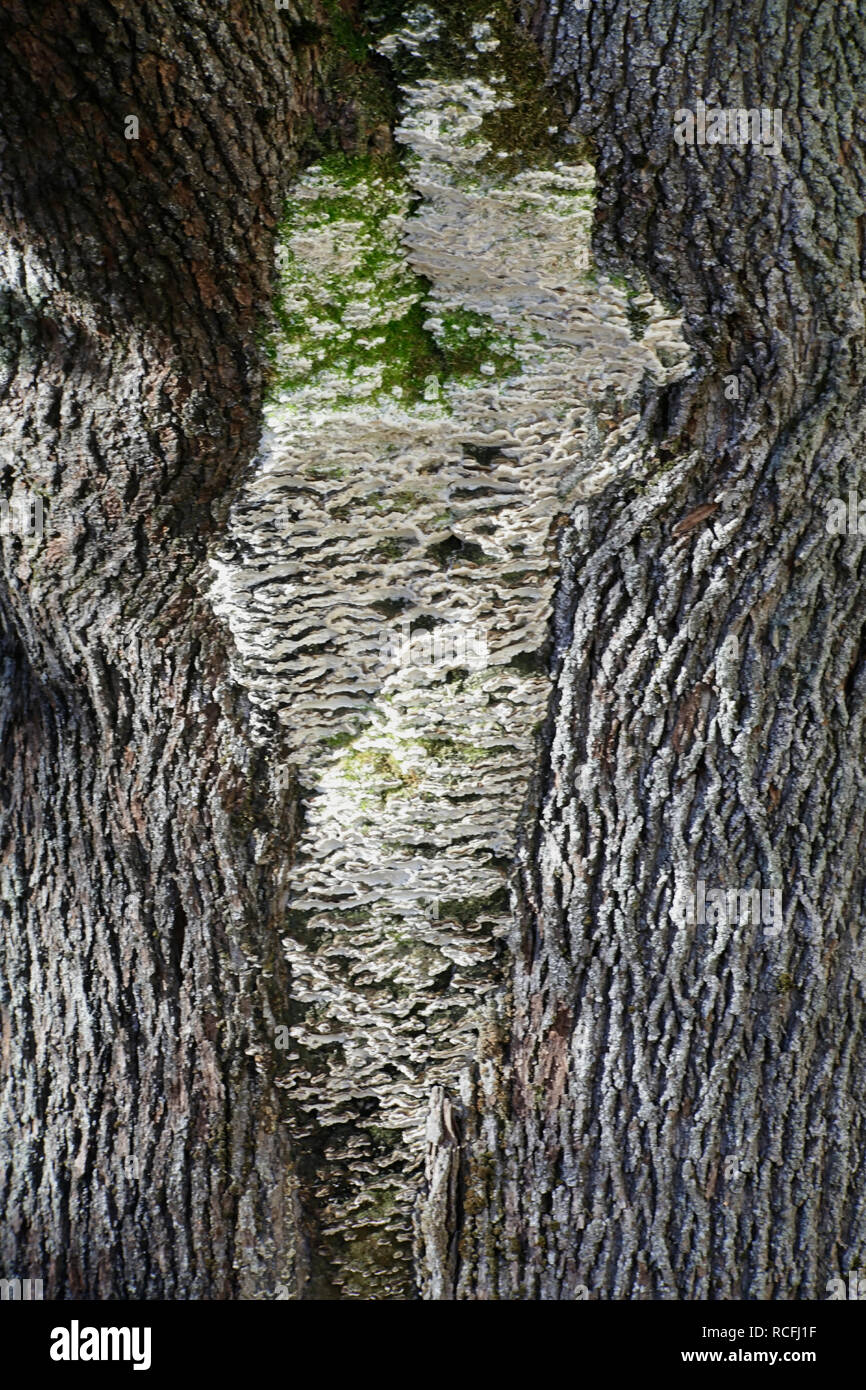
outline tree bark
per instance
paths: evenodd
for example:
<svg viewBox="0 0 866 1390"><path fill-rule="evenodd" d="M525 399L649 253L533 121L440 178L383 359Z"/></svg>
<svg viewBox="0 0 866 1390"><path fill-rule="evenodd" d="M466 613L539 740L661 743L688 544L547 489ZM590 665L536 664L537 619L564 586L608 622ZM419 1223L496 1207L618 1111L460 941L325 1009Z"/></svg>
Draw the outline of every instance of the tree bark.
<svg viewBox="0 0 866 1390"><path fill-rule="evenodd" d="M864 1032L864 557L861 536L828 531L827 504L858 486L864 434L864 25L854 6L761 5L729 22L703 3L594 1L585 11L550 2L521 10L573 136L596 163L595 258L681 311L694 365L681 382L642 384L638 422L582 478L579 504L558 532L559 579L550 632L551 700L528 790L513 878L514 925L502 988L499 961L479 1013L479 1051L431 1082L422 1177L407 1179L416 1209L414 1274L380 1278L377 1298L814 1298L866 1258L866 1036ZM295 1139L297 1064L272 1045L297 988L283 951L286 873L303 828L280 722L256 738L250 690L229 666L230 638L207 601L206 551L218 542L258 442L263 388L258 329L271 301L274 233L293 174L327 150L389 149L397 98L384 59L350 39L362 21L348 6L105 2L3 8L3 352L0 397L4 487L45 497L47 545L3 536L3 634L0 1261L3 1274L44 1278L46 1297L181 1298L360 1295L335 1272L339 1240L322 1256L321 1137ZM782 154L674 143L674 111L712 106L782 109ZM783 929L674 919L675 895L706 888L782 890ZM406 1231L384 1221L382 1240L405 1249ZM345 1263L362 1260L347 1214ZM501 33L526 44L502 5Z"/></svg>
<svg viewBox="0 0 866 1390"><path fill-rule="evenodd" d="M356 66L330 42L323 12L303 6L96 3L34 6L4 5L3 114L4 358L0 406L5 486L45 497L46 544L36 548L12 533L3 539L3 1109L0 1169L3 1269L38 1269L47 1297L252 1297L293 1279L304 1252L295 1239L293 1158L275 1079L282 1061L271 1040L286 1011L287 973L274 929L277 869L292 844L295 796L280 773L279 744L266 757L249 742L246 697L227 680L224 638L203 596L206 548L256 443L262 378L256 345L258 316L271 295L273 232L291 169L312 150L362 144L373 134L353 107Z"/></svg>
<svg viewBox="0 0 866 1390"><path fill-rule="evenodd" d="M460 1261L451 1286L461 1298L825 1298L828 1278L861 1267L866 1234L863 985L864 554L861 535L828 533L828 504L861 485L864 426L863 20L852 7L760 6L720 24L703 5L604 3L577 15L570 6L541 5L530 18L568 113L597 151L596 249L607 262L645 272L654 291L682 307L698 370L647 403L643 453L591 500L589 540L568 539L555 630L557 672L535 815L521 852L522 919L506 1048L480 1069L476 1107L469 1106ZM782 159L717 146L679 149L672 140L673 112L707 106L782 108ZM709 887L782 889L783 929L674 921L674 892L701 879Z"/></svg>

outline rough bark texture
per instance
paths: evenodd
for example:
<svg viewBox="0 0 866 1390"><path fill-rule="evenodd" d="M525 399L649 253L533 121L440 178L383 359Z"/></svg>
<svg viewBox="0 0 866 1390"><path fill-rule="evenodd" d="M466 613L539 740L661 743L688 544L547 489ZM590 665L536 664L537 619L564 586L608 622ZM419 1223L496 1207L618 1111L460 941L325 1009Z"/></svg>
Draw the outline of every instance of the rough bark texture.
<svg viewBox="0 0 866 1390"><path fill-rule="evenodd" d="M4 6L2 208L6 281L0 406L5 492L24 487L46 497L46 543L36 549L12 534L3 539L2 1006L3 1072L0 1178L2 1268L39 1270L47 1297L204 1297L272 1293L294 1263L292 1167L271 1039L287 1008L287 973L274 931L275 870L290 850L294 796L277 774L279 745L267 760L250 747L245 700L225 680L224 639L201 596L205 540L219 523L255 443L262 383L255 345L257 316L271 295L273 233L289 171L306 149L367 142L352 112L353 64L332 50L318 11L254 5L88 3ZM129 114L139 121L138 139L124 138Z"/></svg>
<svg viewBox="0 0 866 1390"><path fill-rule="evenodd" d="M860 1268L866 1239L866 1037L863 1026L864 782L864 561L862 536L827 534L827 503L861 484L864 435L863 193L864 26L855 6L760 5L717 19L703 4L603 4L577 15L570 6L544 6L532 19L568 113L598 150L597 250L626 269L642 268L656 292L681 305L700 371L647 406L645 456L593 500L589 541L569 540L555 635L558 671L535 824L524 845L520 883L524 912L506 1051L480 1068L480 1124L470 1104L460 1266L453 1285L462 1297L820 1298L834 1273ZM672 112L703 99L716 106L782 108L783 158L728 148L677 149L672 140ZM782 888L784 928L779 935L750 925L677 925L670 916L675 886ZM725 399L726 375L739 380L739 401Z"/></svg>
<svg viewBox="0 0 866 1390"><path fill-rule="evenodd" d="M866 1254L864 970L864 559L862 536L828 534L826 503L860 484L864 434L864 27L855 5L767 3L720 16L704 3L595 1L587 10L549 4L524 12L574 132L597 158L596 255L681 309L697 365L682 385L644 388L640 429L584 486L589 530L563 529L552 638L554 690L519 855L511 984L488 1012L475 1065L432 1094L416 1246L418 1291L429 1298L821 1297L829 1275L859 1268ZM292 1153L286 1062L271 1040L290 1010L281 883L299 821L278 732L265 752L251 737L248 695L227 677L224 634L204 598L204 547L219 534L258 437L261 393L255 330L270 297L273 230L293 170L324 148L387 146L390 103L379 60L345 41L340 10L152 3L5 5L2 66L3 365L0 386L3 485L45 495L47 545L3 537L2 877L0 1274L44 1278L46 1296L202 1297L334 1292L316 1281L315 1147ZM782 108L783 154L673 144L673 111L701 99L718 106ZM709 887L782 889L784 930L674 922L673 893L702 879Z"/></svg>

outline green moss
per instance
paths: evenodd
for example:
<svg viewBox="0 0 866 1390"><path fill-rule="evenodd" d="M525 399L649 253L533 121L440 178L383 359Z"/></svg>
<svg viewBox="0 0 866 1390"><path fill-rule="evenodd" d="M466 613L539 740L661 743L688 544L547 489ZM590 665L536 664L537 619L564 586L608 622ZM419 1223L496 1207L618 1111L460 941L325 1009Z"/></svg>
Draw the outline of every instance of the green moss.
<svg viewBox="0 0 866 1390"><path fill-rule="evenodd" d="M479 168L498 177L528 166L551 166L558 160L574 160L576 147L565 143L563 135L566 124L564 112L548 83L536 42L518 21L510 0L433 0L428 7L442 19L438 38L417 56L403 50L392 60L401 81L424 76L465 78L468 72L482 80L506 78L502 85L512 106L485 114L476 138L489 143L492 149ZM498 45L486 52L477 49L472 36L472 27L481 20L487 22ZM400 12L390 11L382 31L393 27ZM471 65L467 63L467 52L474 54Z"/></svg>
<svg viewBox="0 0 866 1390"><path fill-rule="evenodd" d="M522 367L515 354L512 340L500 330L491 317L472 310L453 309L442 312L437 322L442 326L432 329L444 358L448 374L455 377L482 376L481 367L490 363L495 369L495 375L500 376L518 373Z"/></svg>
<svg viewBox="0 0 866 1390"><path fill-rule="evenodd" d="M333 749L339 749L351 745L357 735L352 732L342 732L331 736L323 740L323 746Z"/></svg>
<svg viewBox="0 0 866 1390"><path fill-rule="evenodd" d="M366 509L381 514L386 514L393 511L416 511L425 500L424 494L411 490L405 490L387 494L369 494L362 499Z"/></svg>
<svg viewBox="0 0 866 1390"><path fill-rule="evenodd" d="M415 790L420 780L418 773L413 770L403 770L391 753L377 749L354 750L343 759L340 766L344 775L348 780L365 783L375 780L387 780L391 785L378 791L380 804L384 804L389 797L395 795L405 795ZM374 805L369 809L375 809Z"/></svg>
<svg viewBox="0 0 866 1390"><path fill-rule="evenodd" d="M369 918L370 912L369 908L363 907L358 907L349 909L331 909L331 915L337 917L341 926L354 925L359 925L366 922Z"/></svg>
<svg viewBox="0 0 866 1390"><path fill-rule="evenodd" d="M464 925L474 922L482 916L499 915L508 908L508 890L504 886L491 894L459 900L439 900L439 921L450 919Z"/></svg>
<svg viewBox="0 0 866 1390"><path fill-rule="evenodd" d="M373 32L363 10L346 11L341 0L323 0L314 20L284 10L276 17L290 27L292 48L303 50L305 63L312 55L315 67L315 83L321 99L297 112L295 139L302 166L350 146L358 150L368 149L371 144L386 145L396 116L396 90L385 67L370 51ZM327 108L329 119L323 119L323 108Z"/></svg>
<svg viewBox="0 0 866 1390"><path fill-rule="evenodd" d="M332 464L330 465L309 466L306 471L306 476L311 479L316 480L339 480L344 478L346 474L346 468Z"/></svg>
<svg viewBox="0 0 866 1390"><path fill-rule="evenodd" d="M354 22L353 18L343 10L338 0L321 0L327 18L329 31L335 44L344 51L355 62L362 62L367 58L370 47L370 38L366 26L362 23L360 27Z"/></svg>
<svg viewBox="0 0 866 1390"><path fill-rule="evenodd" d="M428 378L443 375L447 365L432 336L423 328L426 315L422 302L429 292L429 283L409 269L399 238L399 223L411 206L412 196L393 158L332 155L321 160L308 176L308 184L287 202L277 234L283 279L273 306L276 342L265 350L273 365L270 382L271 397L330 373L346 378L347 390L334 392L335 402L346 403L365 393L362 369L373 374L366 395L401 394L413 401L424 396ZM324 240L326 231L332 228L336 245L353 253L350 264L309 261L303 241ZM361 328L347 319L347 310L364 304L369 323Z"/></svg>
<svg viewBox="0 0 866 1390"><path fill-rule="evenodd" d="M387 537L377 543L372 553L383 560L399 560L418 543L413 539L395 537Z"/></svg>
<svg viewBox="0 0 866 1390"><path fill-rule="evenodd" d="M537 575L532 571L509 571L501 576L497 581L501 585L505 587L512 588L520 587L537 583Z"/></svg>
<svg viewBox="0 0 866 1390"><path fill-rule="evenodd" d="M626 311L632 337L637 340L641 340L651 319L647 309L637 306L634 302L639 292L631 289L628 296Z"/></svg>
<svg viewBox="0 0 866 1390"><path fill-rule="evenodd" d="M274 333L263 349L270 363L270 399L321 383L330 405L337 407L392 398L406 405L439 399L438 387L445 382L517 374L522 366L514 344L490 317L463 309L440 310L429 301L430 284L408 266L396 223L408 214L415 197L394 154L351 156L327 152L287 206L279 230L284 279L273 306ZM528 165L552 167L559 159L572 163L580 152L563 141L564 117L546 82L536 45L516 22L507 0L439 0L432 7L441 19L439 36L414 56L402 47L392 60L396 78L467 76L466 51L473 52L472 74L483 80L496 78L509 105L484 115L477 137L492 147L481 168L499 180ZM324 0L327 25L334 44L354 62L369 65L370 39L394 29L405 18L401 7L386 3L358 20L344 12L339 0ZM317 233L334 228L336 245L355 254L330 270L326 258L313 265L297 235L314 245ZM488 24L497 43L489 53L476 49L471 28L480 20ZM561 190L588 206L593 202L588 190ZM361 328L351 311L363 305L369 321ZM318 197L310 177L322 183ZM538 204L524 200L528 214Z"/></svg>
<svg viewBox="0 0 866 1390"><path fill-rule="evenodd" d="M448 311L436 320L437 332L427 329L429 282L408 268L394 228L385 229L386 219L405 216L412 199L393 161L333 156L320 162L319 175L336 183L340 192L328 191L317 197L297 197L287 205L279 230L284 283L272 306L276 329L289 351L280 353L277 341L265 342L264 352L271 364L270 393L272 398L330 373L346 379L346 391L333 391L334 404L348 404L361 392L372 399L393 396L411 404L427 397L433 381L433 396L440 380L478 377L489 363L497 376L521 370L511 342L488 317L465 310ZM309 236L345 224L347 241L352 238L356 251L353 267L329 273L326 267L311 266L292 248L300 235ZM366 303L370 323L359 329L349 321L347 310Z"/></svg>
<svg viewBox="0 0 866 1390"><path fill-rule="evenodd" d="M454 761L469 764L476 763L490 756L491 750L458 743L453 740L445 738L420 738L418 743L430 757L437 761Z"/></svg>

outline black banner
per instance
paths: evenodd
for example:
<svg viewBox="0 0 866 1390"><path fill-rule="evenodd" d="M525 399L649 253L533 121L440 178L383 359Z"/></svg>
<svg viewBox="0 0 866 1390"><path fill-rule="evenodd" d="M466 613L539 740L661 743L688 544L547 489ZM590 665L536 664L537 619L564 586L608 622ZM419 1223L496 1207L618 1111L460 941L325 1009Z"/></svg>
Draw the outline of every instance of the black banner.
<svg viewBox="0 0 866 1390"><path fill-rule="evenodd" d="M818 1303L579 1302L570 1306L481 1304L450 1307L421 1303L395 1305L310 1302L165 1303L149 1302L54 1302L7 1300L0 1303L0 1332L21 1354L22 1366L57 1384L103 1377L164 1377L168 1373L218 1373L224 1381L248 1373L309 1378L311 1359L329 1374L381 1371L388 1339L393 1338L394 1368L399 1377L415 1374L419 1351L422 1366L449 1376L458 1368L461 1382L473 1373L474 1349L479 1374L488 1378L497 1353L566 1356L583 1379L589 1364L602 1372L668 1376L673 1370L692 1380L713 1369L811 1372L824 1380L858 1365L862 1354L863 1314L847 1297ZM411 1334L416 1351L407 1355L401 1334Z"/></svg>

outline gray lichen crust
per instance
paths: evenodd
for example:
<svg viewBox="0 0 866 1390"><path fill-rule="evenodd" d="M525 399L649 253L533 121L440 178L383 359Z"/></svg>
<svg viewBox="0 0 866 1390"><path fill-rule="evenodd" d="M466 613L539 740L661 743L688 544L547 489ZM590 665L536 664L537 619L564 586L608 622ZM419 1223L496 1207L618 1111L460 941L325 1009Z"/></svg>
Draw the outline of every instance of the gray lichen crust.
<svg viewBox="0 0 866 1390"><path fill-rule="evenodd" d="M591 267L592 167L584 163L496 170L495 152L481 132L484 115L510 105L507 81L435 76L432 63L402 93L402 165L336 160L309 169L290 190L277 258L280 271L271 396L255 471L233 511L227 544L215 558L214 603L230 625L263 741L279 726L306 795L306 825L287 875L286 951L292 972L292 1046L299 1079L290 1089L299 1134L316 1154L315 1205L324 1286L347 1296L394 1296L411 1288L413 1212L424 1170L424 1130L430 1089L453 1080L475 1050L485 1003L500 982L501 945L511 931L507 877L549 693L546 650L556 577L557 526L627 461L636 392L646 376L661 384L688 369L679 325L651 295L629 292ZM392 41L423 49L421 15ZM479 52L493 40L490 24L475 30Z"/></svg>

